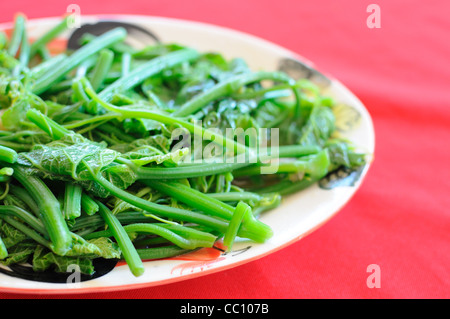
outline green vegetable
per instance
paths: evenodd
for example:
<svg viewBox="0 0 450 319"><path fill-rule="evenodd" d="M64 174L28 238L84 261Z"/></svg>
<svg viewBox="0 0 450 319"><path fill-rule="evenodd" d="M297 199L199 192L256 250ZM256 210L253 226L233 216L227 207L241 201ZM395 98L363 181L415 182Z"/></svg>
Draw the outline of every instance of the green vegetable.
<svg viewBox="0 0 450 319"><path fill-rule="evenodd" d="M98 204L87 194L83 193L81 196L81 207L84 212L88 215L94 215L97 211L98 213L99 208Z"/></svg>
<svg viewBox="0 0 450 319"><path fill-rule="evenodd" d="M133 88L148 78L164 70L184 62L189 61L198 57L198 53L194 50L190 49L183 49L151 60L139 66L107 87L99 93L99 98L108 101L113 97L113 94L128 90ZM98 101L94 101L91 105L95 106ZM95 107L94 110L98 110Z"/></svg>
<svg viewBox="0 0 450 319"><path fill-rule="evenodd" d="M9 42L8 49L9 56L10 55L14 57L18 52L24 36L26 20L25 16L21 14L17 14L15 18L14 26L12 36Z"/></svg>
<svg viewBox="0 0 450 319"><path fill-rule="evenodd" d="M8 257L8 252L6 247L4 243L1 238L0 236L0 259L4 259Z"/></svg>
<svg viewBox="0 0 450 319"><path fill-rule="evenodd" d="M115 43L124 39L126 35L126 31L120 27L104 34L85 46L81 48L65 59L53 69L46 73L35 82L32 89L33 93L40 94L46 91L53 84L61 79L65 75L82 62L91 56L105 48Z"/></svg>
<svg viewBox="0 0 450 319"><path fill-rule="evenodd" d="M45 183L39 178L35 176L31 176L27 175L23 167L19 165L13 165L14 172L13 177L27 190L39 207L39 216L48 231L52 243L52 247L57 254L64 255L68 252L71 247L72 241L66 222L64 221L59 202L55 196Z"/></svg>
<svg viewBox="0 0 450 319"><path fill-rule="evenodd" d="M65 186L64 202L64 206L63 211L66 219L75 219L81 215L81 208L82 192L83 190L81 186L70 182L67 182Z"/></svg>
<svg viewBox="0 0 450 319"><path fill-rule="evenodd" d="M258 217L282 204L284 196L300 191L341 171L359 171L366 164L365 155L338 134L333 100L307 79L294 80L282 71L252 70L242 58L226 59L220 52L203 52L174 43L160 43L137 49L125 43L126 29L117 28L98 36L84 35L80 49L53 54L47 45L67 29L67 16L32 43L28 39L25 16L17 14L11 38L0 32L0 263L6 265L30 263L34 271L67 272L70 265L77 265L82 273L92 275L96 271L94 261L98 258L124 259L134 276L141 276L145 269L143 261L171 257L215 245L221 239L229 252L238 238L262 244L272 239L273 230Z"/></svg>
<svg viewBox="0 0 450 319"><path fill-rule="evenodd" d="M221 97L229 95L233 93L243 86L250 83L265 80L272 80L286 82L293 82L293 80L283 73L271 72L257 72L255 73L247 73L231 78L219 83L213 87L183 105L173 113L173 116L178 117L184 117L194 113L210 102L215 100Z"/></svg>
<svg viewBox="0 0 450 319"><path fill-rule="evenodd" d="M234 212L231 220L230 225L226 232L224 236L224 245L230 250L235 238L238 233L239 228L242 222L246 216L250 216L251 210L250 206L242 202L239 202L236 207L235 212Z"/></svg>
<svg viewBox="0 0 450 319"><path fill-rule="evenodd" d="M114 57L114 53L107 49L103 49L99 54L98 60L96 64L92 73L90 81L92 86L94 90L98 90L103 83L110 69L113 62Z"/></svg>
<svg viewBox="0 0 450 319"><path fill-rule="evenodd" d="M0 161L4 161L10 163L15 163L17 160L17 156L18 158L17 152L13 149L3 146L0 145Z"/></svg>
<svg viewBox="0 0 450 319"><path fill-rule="evenodd" d="M0 31L0 50L3 50L6 46L8 42L8 41L7 37L5 33Z"/></svg>
<svg viewBox="0 0 450 319"><path fill-rule="evenodd" d="M183 249L177 246L171 245L173 246L169 246L157 247L151 248L137 249L137 251L142 260L150 260L168 258L181 255L191 251L193 251L188 249Z"/></svg>
<svg viewBox="0 0 450 319"><path fill-rule="evenodd" d="M67 16L62 19L56 26L52 28L40 37L34 41L30 47L30 56L34 56L37 52L43 48L51 41L57 36L68 28L68 21L70 17L68 14Z"/></svg>
<svg viewBox="0 0 450 319"><path fill-rule="evenodd" d="M119 246L121 250L125 260L129 266L132 273L136 276L141 276L145 270L142 262L131 240L122 226L115 216L110 212L104 204L98 202L99 208L99 213L105 221L111 231Z"/></svg>
<svg viewBox="0 0 450 319"><path fill-rule="evenodd" d="M29 193L23 188L16 185L10 185L9 193L15 196L21 200L25 204L27 209L28 209L32 212L37 216L39 215L39 207Z"/></svg>
<svg viewBox="0 0 450 319"><path fill-rule="evenodd" d="M171 196L195 208L227 220L234 221L233 218L235 210L232 206L222 202L178 182L169 181L161 182L154 180L142 181L151 187ZM247 214L242 222L242 226L239 234L240 236L249 238L257 242L264 242L272 236L272 231L267 225L253 218L253 215Z"/></svg>

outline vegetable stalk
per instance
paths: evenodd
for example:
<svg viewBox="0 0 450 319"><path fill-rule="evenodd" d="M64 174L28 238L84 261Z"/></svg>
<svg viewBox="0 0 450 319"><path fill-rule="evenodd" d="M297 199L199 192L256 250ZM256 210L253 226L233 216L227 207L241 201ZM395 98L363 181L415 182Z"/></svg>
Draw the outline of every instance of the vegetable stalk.
<svg viewBox="0 0 450 319"><path fill-rule="evenodd" d="M103 49L115 43L124 39L126 35L125 29L121 28L116 28L100 36L93 41L74 52L74 53L65 59L53 69L46 73L35 82L32 90L34 94L41 94L50 88L52 84L61 79L65 75L82 62Z"/></svg>
<svg viewBox="0 0 450 319"><path fill-rule="evenodd" d="M27 175L24 168L19 165L13 165L14 173L13 175L30 194L39 207L39 215L47 230L52 243L52 248L58 255L65 255L70 250L72 243L72 239L67 225L64 220L59 201L42 180L35 176Z"/></svg>
<svg viewBox="0 0 450 319"><path fill-rule="evenodd" d="M144 265L131 240L121 224L117 219L105 205L100 202L96 202L99 206L99 213L105 221L112 233L117 242L128 265L132 273L137 277L142 275L145 271Z"/></svg>

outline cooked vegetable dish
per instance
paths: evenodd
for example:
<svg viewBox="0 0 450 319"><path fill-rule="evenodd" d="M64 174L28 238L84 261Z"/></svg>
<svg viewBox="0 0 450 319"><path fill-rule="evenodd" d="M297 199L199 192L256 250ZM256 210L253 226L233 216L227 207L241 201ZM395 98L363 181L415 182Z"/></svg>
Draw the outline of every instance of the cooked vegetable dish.
<svg viewBox="0 0 450 319"><path fill-rule="evenodd" d="M176 43L157 43L138 49L126 43L127 31L119 27L98 36L84 34L80 49L51 53L48 45L68 27L66 19L34 41L28 39L25 16L17 15L10 36L0 32L0 263L5 266L26 263L36 271L66 272L69 265L77 265L83 274L95 274L94 259L124 259L133 275L139 276L144 273L144 261L175 256L218 244L229 251L237 238L263 244L273 236L271 227L258 219L262 214L280 205L284 196L303 190L339 168L356 168L365 164L365 155L355 151L354 145L337 135L333 98L322 94L318 86L306 79L294 79L280 71L254 71L240 58L227 59L219 52L204 52Z"/></svg>

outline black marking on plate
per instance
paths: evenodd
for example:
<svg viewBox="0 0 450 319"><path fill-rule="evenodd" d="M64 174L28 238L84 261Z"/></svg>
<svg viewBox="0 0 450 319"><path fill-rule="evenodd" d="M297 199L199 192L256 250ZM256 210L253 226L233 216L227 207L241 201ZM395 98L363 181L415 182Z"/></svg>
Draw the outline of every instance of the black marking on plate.
<svg viewBox="0 0 450 319"><path fill-rule="evenodd" d="M74 273L58 273L52 270L49 270L37 272L33 270L31 266L22 265L18 264L8 266L9 269L0 267L0 272L9 276L23 279L33 281L53 283L67 283L69 278ZM108 259L98 258L93 260L93 264L95 271L93 275L81 274L79 278L81 282L91 280L105 275L113 270L117 264L119 260L117 259Z"/></svg>
<svg viewBox="0 0 450 319"><path fill-rule="evenodd" d="M360 167L354 168L341 167L329 173L318 182L320 188L329 190L337 187L350 186L355 186L356 182L359 180L364 169L365 165L361 165Z"/></svg>
<svg viewBox="0 0 450 319"><path fill-rule="evenodd" d="M148 45L161 42L157 35L151 31L147 29L140 26L129 23L117 21L101 21L91 24L85 24L76 29L70 36L67 43L67 48L75 50L81 47L80 42L83 35L87 33L98 36L108 31L118 27L122 27L126 29L128 39L132 38L136 42L140 43L143 45Z"/></svg>
<svg viewBox="0 0 450 319"><path fill-rule="evenodd" d="M227 251L222 254L224 255L228 255L228 254L232 257L239 255L246 252L247 251L253 247L250 245L243 248L236 250Z"/></svg>
<svg viewBox="0 0 450 319"><path fill-rule="evenodd" d="M325 88L331 85L331 80L323 74L311 67L304 63L294 59L290 58L281 58L278 64L278 70L283 72L287 74L291 77L296 80L303 79L308 79L310 80L321 88Z"/></svg>
<svg viewBox="0 0 450 319"><path fill-rule="evenodd" d="M212 246L212 248L220 251L223 253L227 253L225 252L227 251L221 248L216 246Z"/></svg>

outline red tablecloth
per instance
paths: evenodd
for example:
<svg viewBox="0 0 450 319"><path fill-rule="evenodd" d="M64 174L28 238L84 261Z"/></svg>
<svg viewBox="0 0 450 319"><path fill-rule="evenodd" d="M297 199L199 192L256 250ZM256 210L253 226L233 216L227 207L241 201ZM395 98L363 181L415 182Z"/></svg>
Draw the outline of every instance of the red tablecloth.
<svg viewBox="0 0 450 319"><path fill-rule="evenodd" d="M259 36L299 53L339 79L361 99L373 117L376 133L376 148L375 161L361 188L345 208L322 227L298 242L273 254L229 270L181 282L155 287L107 293L55 296L20 295L0 293L1 298L281 298L450 298L450 280L448 273L450 262L450 168L450 2L443 0L418 1L380 0L375 1L355 0L276 1L238 0L141 1L131 0L76 0L82 14L111 13L144 14L195 20L233 28ZM1 2L0 22L10 21L19 10L32 18L62 15L71 1L33 1L16 0ZM372 264L379 265L381 288L368 288L366 281L368 276L367 267ZM367 8L372 2L380 7L381 28L369 28Z"/></svg>

